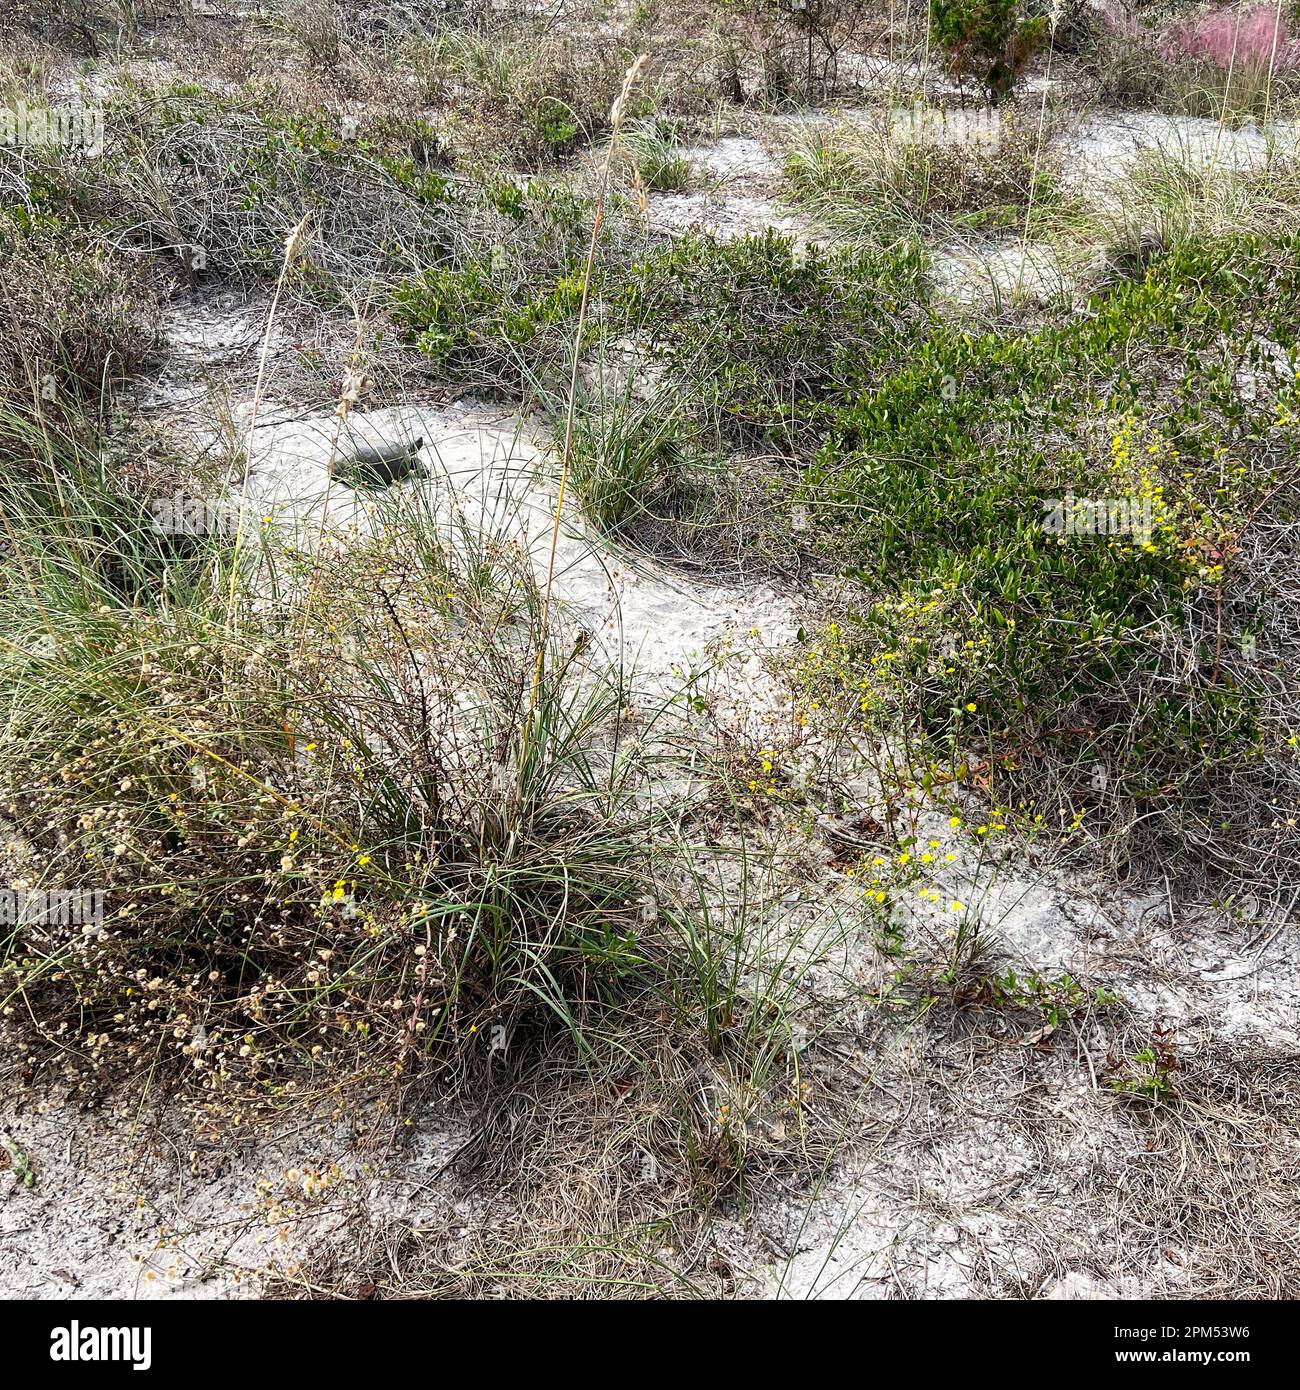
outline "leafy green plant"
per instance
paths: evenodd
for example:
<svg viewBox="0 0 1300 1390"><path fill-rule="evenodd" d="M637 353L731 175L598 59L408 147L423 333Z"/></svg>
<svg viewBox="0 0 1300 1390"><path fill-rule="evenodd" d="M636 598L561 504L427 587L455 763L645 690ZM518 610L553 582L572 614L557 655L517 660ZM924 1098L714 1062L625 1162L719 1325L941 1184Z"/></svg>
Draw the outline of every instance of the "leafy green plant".
<svg viewBox="0 0 1300 1390"><path fill-rule="evenodd" d="M36 1168L32 1158L7 1135L0 1133L0 1147L3 1151L15 1183L29 1190L35 1188L37 1179Z"/></svg>
<svg viewBox="0 0 1300 1390"><path fill-rule="evenodd" d="M1115 1070L1110 1082L1111 1088L1117 1092L1144 1099L1156 1104L1166 1104L1176 1099L1178 1093L1175 1078L1179 1066L1172 1030L1157 1026L1150 1043L1129 1057Z"/></svg>
<svg viewBox="0 0 1300 1390"><path fill-rule="evenodd" d="M1022 0L930 0L931 31L935 40L948 51L954 72L961 78L971 77L983 86L991 99L997 101L1009 93L1024 66L1048 37L1048 21L1045 15L1027 16Z"/></svg>
<svg viewBox="0 0 1300 1390"><path fill-rule="evenodd" d="M1050 1027L1057 1028L1074 1016L1092 1009L1104 1009L1119 1003L1116 995L1100 986L1089 989L1068 974L1049 979L1034 972L1022 974L1009 968L1002 976L988 980L987 987L993 1000L997 1005L1039 1014Z"/></svg>
<svg viewBox="0 0 1300 1390"><path fill-rule="evenodd" d="M717 429L736 442L775 442L792 449L815 437L827 419L826 408L852 374L852 362L866 347L894 334L900 319L915 305L920 289L921 257L913 247L884 251L798 253L790 239L771 232L721 243L702 237L687 237L637 265L621 298L612 301L619 317L703 404Z"/></svg>
<svg viewBox="0 0 1300 1390"><path fill-rule="evenodd" d="M451 255L398 283L391 303L397 323L425 354L458 379L491 388L512 388L563 373L580 302L584 256L582 200L535 179L521 185L494 181L465 195L466 221ZM616 246L613 218L603 225L601 249Z"/></svg>
<svg viewBox="0 0 1300 1390"><path fill-rule="evenodd" d="M875 702L930 739L930 750L982 750L1008 798L1033 795L1047 763L1063 759L1061 797L1076 810L1139 806L1148 831L1163 823L1177 842L1194 806L1202 837L1222 818L1210 809L1218 780L1263 758L1260 692L1246 667L1206 648L1176 676L1167 659L1220 603L1225 568L1247 517L1276 487L1287 430L1273 401L1243 402L1235 384L1245 299L1268 283L1268 332L1288 342L1300 308L1299 245L1292 236L1268 245L1248 238L1185 247L1096 303L1086 318L1020 333L973 335L938 326L902 369L888 368L846 408L805 481L805 495L831 533L826 553L857 556L852 572L876 598L858 614L859 664ZM1045 523L1052 497L1116 495L1140 499L1150 518L1150 534L1064 536ZM880 369L863 354L857 362L864 374Z"/></svg>

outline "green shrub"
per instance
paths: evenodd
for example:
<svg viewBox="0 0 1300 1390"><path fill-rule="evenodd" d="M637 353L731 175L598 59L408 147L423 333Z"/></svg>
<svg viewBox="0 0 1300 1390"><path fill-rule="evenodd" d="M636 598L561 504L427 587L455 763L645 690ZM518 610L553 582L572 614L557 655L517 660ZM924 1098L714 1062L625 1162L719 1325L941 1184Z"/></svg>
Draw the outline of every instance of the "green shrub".
<svg viewBox="0 0 1300 1390"><path fill-rule="evenodd" d="M831 531L825 546L873 596L858 614L848 666L866 683L846 682L854 708L890 710L923 744L922 760L982 756L1006 799L1041 794L1048 784L1071 806L1102 808L1112 822L1141 817L1145 833L1183 845L1216 823L1225 784L1265 756L1261 669L1241 660L1237 632L1224 632L1225 587L1244 582L1231 563L1247 520L1278 488L1295 431L1278 400L1244 401L1235 374L1254 349L1247 305L1268 300L1261 332L1293 343L1300 318L1300 238L1270 244L1246 238L1181 248L1071 322L1004 336L937 327L903 367L875 378L843 412L804 485ZM1045 524L1053 500L1130 497L1149 505L1150 534L1061 535Z"/></svg>
<svg viewBox="0 0 1300 1390"><path fill-rule="evenodd" d="M954 72L961 78L970 77L982 84L992 100L996 101L1010 92L1020 72L1048 37L1048 20L1043 14L1027 18L1022 0L931 0L931 31L935 40L948 51Z"/></svg>
<svg viewBox="0 0 1300 1390"><path fill-rule="evenodd" d="M789 450L802 449L818 438L858 357L887 343L897 348L903 322L915 323L923 260L914 246L896 250L828 253L812 248L801 254L789 238L772 232L724 242L704 237L685 237L637 266L618 308L620 318L659 355L675 378L704 403L717 429L738 443L776 443Z"/></svg>
<svg viewBox="0 0 1300 1390"><path fill-rule="evenodd" d="M393 295L393 311L401 327L440 368L461 382L488 388L522 389L535 380L546 378L567 360L581 296L582 278L593 211L581 198L532 179L522 187L509 183L491 184L474 194L454 249L438 263L398 284ZM617 218L606 219L601 244L613 263L601 275L615 275L619 261Z"/></svg>

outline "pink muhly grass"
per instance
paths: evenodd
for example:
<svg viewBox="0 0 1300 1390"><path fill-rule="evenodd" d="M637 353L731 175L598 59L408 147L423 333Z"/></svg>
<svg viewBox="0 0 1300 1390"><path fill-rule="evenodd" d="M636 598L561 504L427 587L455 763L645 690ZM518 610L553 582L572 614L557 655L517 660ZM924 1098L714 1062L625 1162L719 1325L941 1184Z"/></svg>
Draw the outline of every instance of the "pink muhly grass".
<svg viewBox="0 0 1300 1390"><path fill-rule="evenodd" d="M1288 38L1286 16L1273 4L1261 3L1249 6L1224 7L1188 22L1172 26L1162 37L1160 51L1165 60L1196 59L1210 62L1224 69L1234 66L1265 71L1271 66L1276 71L1300 68L1300 42Z"/></svg>

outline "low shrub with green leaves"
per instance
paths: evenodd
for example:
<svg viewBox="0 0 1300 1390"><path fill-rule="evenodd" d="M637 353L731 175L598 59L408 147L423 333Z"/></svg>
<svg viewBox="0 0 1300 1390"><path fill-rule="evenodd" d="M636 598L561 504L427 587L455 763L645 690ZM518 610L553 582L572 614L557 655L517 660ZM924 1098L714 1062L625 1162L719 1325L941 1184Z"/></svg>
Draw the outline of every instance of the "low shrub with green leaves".
<svg viewBox="0 0 1300 1390"><path fill-rule="evenodd" d="M775 444L788 451L804 447L824 429L845 385L854 378L856 359L887 344L897 349L904 327L921 323L923 257L913 245L889 251L824 252L812 247L801 253L788 237L771 232L724 242L697 236L685 237L637 264L620 299L611 300L617 320L638 336L688 394L699 400L722 437L743 444Z"/></svg>
<svg viewBox="0 0 1300 1390"><path fill-rule="evenodd" d="M400 326L441 371L463 383L491 389L516 389L565 369L580 302L591 212L585 201L536 178L522 184L512 181L490 182L466 197L472 209L450 254L400 283L393 294L393 312ZM609 263L604 274L615 274L620 257L617 218L605 221L601 247Z"/></svg>
<svg viewBox="0 0 1300 1390"><path fill-rule="evenodd" d="M931 33L935 41L948 52L953 70L961 78L972 78L982 86L994 102L1010 93L1024 66L1048 39L1048 17L1042 14L1028 16L1023 0L930 0Z"/></svg>
<svg viewBox="0 0 1300 1390"><path fill-rule="evenodd" d="M1242 813L1243 787L1252 777L1275 792L1295 778L1288 747L1293 702L1285 694L1286 628L1257 639L1268 607L1246 562L1260 539L1251 528L1293 525L1296 491L1295 343L1300 322L1300 241L1292 235L1183 245L1070 321L1008 334L937 326L900 369L861 362L862 376L803 484L829 534L825 544L869 595L848 637L844 699L873 718L898 718L921 750L927 777L976 763L1006 801L1054 792L1063 806L1101 812L1105 828L1139 831L1125 847L1215 853L1214 841L1274 857L1286 851L1265 818ZM1268 391L1242 390L1242 371L1272 374ZM1278 373L1270 343L1292 344L1290 367Z"/></svg>

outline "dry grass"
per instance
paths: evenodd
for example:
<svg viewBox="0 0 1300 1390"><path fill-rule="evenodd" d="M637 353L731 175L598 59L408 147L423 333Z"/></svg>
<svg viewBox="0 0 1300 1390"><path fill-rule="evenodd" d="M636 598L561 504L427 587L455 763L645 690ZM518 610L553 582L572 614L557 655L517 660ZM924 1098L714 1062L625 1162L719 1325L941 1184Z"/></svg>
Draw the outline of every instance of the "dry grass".
<svg viewBox="0 0 1300 1390"><path fill-rule="evenodd" d="M883 109L868 122L842 126L797 143L786 164L792 197L833 234L856 245L893 244L923 232L937 239L1001 231L1032 233L1041 223L1061 213L1060 159L1052 143L1051 123L1040 121L1038 112L948 110L919 104L892 113Z"/></svg>
<svg viewBox="0 0 1300 1390"><path fill-rule="evenodd" d="M0 223L0 298L5 303L6 327L0 338L0 403L57 418L86 406L96 411L107 407L115 387L140 370L158 344L161 330L158 289L136 264L91 237L53 222L26 227L16 220Z"/></svg>
<svg viewBox="0 0 1300 1390"><path fill-rule="evenodd" d="M834 480L843 407L870 390L869 361L902 379L934 321L918 278L922 242L1071 231L1105 253L1095 288L1140 282L1154 257L1225 236L1285 233L1297 200L1292 166L1244 176L1156 157L1135 166L1110 217L1083 218L1062 191L1055 98L1002 110L992 143L901 130L884 97L871 118L804 141L788 166L793 193L854 253L840 258L777 241L664 243L641 219L652 199L687 187L679 143L875 81L891 96L939 89L923 35L856 3L717 6L647 9L598 31L510 13L471 26L418 7L363 19L325 0L295 0L276 21L212 39L213 70L251 87L177 83L106 62L136 53L131 7L62 5L4 76L31 95L72 50L105 55L108 148L98 162L49 151L0 151L7 345L1 352L0 795L15 886L106 891L102 925L28 919L0 931L0 1029L10 1078L99 1100L131 1088L166 1095L219 1142L324 1116L368 1126L366 1157L401 1168L430 1115L466 1136L428 1181L428 1218L359 1209L269 1285L292 1296L725 1297L755 1293L770 1248L787 1291L817 1291L799 1260L828 1210L874 1293L1035 1296L1083 1269L1123 1294L1284 1297L1300 1288L1288 1194L1297 1177L1295 1062L1230 1020L1199 966L1170 964L1128 918L1078 931L1087 966L1074 979L1015 947L1010 874L1050 881L1058 854L1149 869L1157 811L1117 790L1084 793L1086 755L1051 769L1023 742L924 745L903 695L883 715L835 645L805 631L746 670L776 688L779 734L756 731L694 667L670 686L638 682L561 603L555 573L569 489L596 537L723 583L782 578L794 613L864 608L856 557L793 526L800 479ZM344 306L356 319L318 377L342 377L337 432L397 360L392 318L415 331L426 375L397 383L442 397L469 386L550 418L559 488L541 573L520 544L518 516L492 527L415 489L372 497L366 537L345 542L324 523L292 541L241 505L260 411L290 379L271 367L289 308L307 324ZM150 368L167 295L253 285L271 291L250 412L226 459L240 533L164 537L150 506L179 476L222 488L114 417L124 382ZM1270 748L1300 729L1294 494L1279 432L1259 454L1281 481L1233 534L1232 581L1146 626L1147 672L1098 701L1122 725L1213 649L1213 678L1258 689ZM1159 820L1229 905L1254 894L1259 957L1290 927L1296 762L1241 759L1221 786ZM992 821L1011 759L1027 797L1086 798L1114 833L1008 812L1009 843L946 868L919 828L936 806ZM158 53L181 53L204 26L191 17L160 31ZM934 879L965 901L944 916L917 893ZM1271 636L1262 665L1228 640L1248 627ZM961 1283L927 1285L954 1247L967 1256ZM1273 401L1268 361L1235 363ZM1196 998L1176 1028L1151 1001ZM1195 927L1168 890L1168 933ZM1063 888L1054 945L1077 926ZM1247 830L1212 828L1224 804Z"/></svg>

